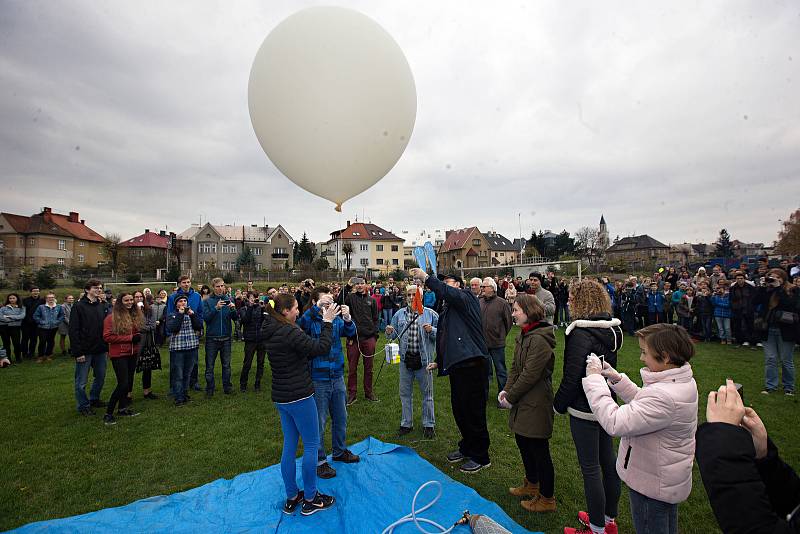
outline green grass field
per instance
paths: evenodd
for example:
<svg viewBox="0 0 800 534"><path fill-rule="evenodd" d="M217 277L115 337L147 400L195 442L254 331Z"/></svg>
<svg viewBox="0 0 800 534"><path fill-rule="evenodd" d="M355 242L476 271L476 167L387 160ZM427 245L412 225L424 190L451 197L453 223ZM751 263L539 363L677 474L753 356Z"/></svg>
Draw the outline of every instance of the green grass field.
<svg viewBox="0 0 800 534"><path fill-rule="evenodd" d="M51 363L37 364L28 362L0 371L0 445L3 467L0 471L0 531L30 522L73 515L125 504L149 496L183 491L223 477L229 478L279 462L282 439L277 413L270 401L268 368L264 392L250 392L229 397L219 394L209 401L199 394L186 408L176 409L167 398L167 371L154 372L154 391L163 397L155 401L136 399L135 405L142 415L110 427L103 426L100 414L87 418L76 415L73 394L73 359L62 355ZM382 402L375 404L361 399L349 409L348 442L353 443L368 436L409 446L448 475L474 488L484 497L498 503L513 518L528 529L559 533L564 525L574 525L577 511L585 508L582 483L566 417L557 417L551 447L556 469L557 513L533 515L523 510L506 488L520 482L523 473L519 454L507 424L507 412L496 409L492 400L488 409L492 467L475 475L463 475L444 460L444 455L453 449L459 437L450 412L448 379L435 379L435 399L438 437L434 442L421 441L420 405L415 406L416 430L403 438L395 437L400 415L397 366L386 366L375 389ZM730 376L744 385L746 400L760 414L786 462L800 466L800 445L797 441L797 400L782 395L762 396L763 352L699 343L693 364L700 391L700 422L704 420L706 394ZM691 498L679 506L680 528L683 533L718 531L696 468ZM628 337L619 357L620 368L639 380L638 344ZM626 489L620 503L620 532L632 532ZM233 371L236 384L241 367L243 343L234 343ZM564 338L559 331L555 384L559 383ZM116 382L110 365L102 398L107 399ZM516 328L508 338L507 359L511 361ZM141 396L141 379L137 376L135 395ZM496 396L496 385L491 386L490 396ZM169 361L164 349L161 361ZM217 363L217 384L221 383Z"/></svg>

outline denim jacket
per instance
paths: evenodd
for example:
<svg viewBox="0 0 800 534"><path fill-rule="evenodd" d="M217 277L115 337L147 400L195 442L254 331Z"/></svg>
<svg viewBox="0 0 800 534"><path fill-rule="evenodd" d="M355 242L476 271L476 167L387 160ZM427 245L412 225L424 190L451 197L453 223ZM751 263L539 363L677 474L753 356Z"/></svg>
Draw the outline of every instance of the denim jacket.
<svg viewBox="0 0 800 534"><path fill-rule="evenodd" d="M21 306L14 307L10 305L4 305L0 310L0 326L12 326L10 327L20 326L25 316L25 308Z"/></svg>
<svg viewBox="0 0 800 534"><path fill-rule="evenodd" d="M52 309L45 304L41 304L36 310L33 317L38 327L44 329L56 329L64 318L64 309L59 305L55 305Z"/></svg>
<svg viewBox="0 0 800 534"><path fill-rule="evenodd" d="M422 314L417 319L416 324L408 328L418 328L420 339L420 355L424 366L434 361L438 319L438 314L432 309L425 307ZM408 313L408 307L404 307L397 311L390 322L394 330L387 338L394 341L406 328L411 319ZM401 358L401 362L405 362L405 356L407 349L407 332L399 340L399 350ZM430 333L425 332L423 325L429 324L433 327Z"/></svg>

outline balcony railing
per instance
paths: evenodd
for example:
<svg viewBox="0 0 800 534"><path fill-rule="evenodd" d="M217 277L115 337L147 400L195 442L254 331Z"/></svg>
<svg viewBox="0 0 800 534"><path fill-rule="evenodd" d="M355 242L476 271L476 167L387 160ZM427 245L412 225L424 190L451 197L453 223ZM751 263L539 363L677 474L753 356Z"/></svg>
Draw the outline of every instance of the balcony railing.
<svg viewBox="0 0 800 534"><path fill-rule="evenodd" d="M287 259L289 258L289 254L287 253L272 253L271 256L274 259Z"/></svg>

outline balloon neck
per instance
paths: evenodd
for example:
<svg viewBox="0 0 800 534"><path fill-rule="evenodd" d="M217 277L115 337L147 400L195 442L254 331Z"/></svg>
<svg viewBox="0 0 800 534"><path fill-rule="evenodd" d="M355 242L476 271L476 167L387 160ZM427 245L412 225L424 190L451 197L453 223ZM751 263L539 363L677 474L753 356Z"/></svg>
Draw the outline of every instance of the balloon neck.
<svg viewBox="0 0 800 534"><path fill-rule="evenodd" d="M336 211L341 213L342 209L341 210L342 206L341 203L337 203L335 208L335 212Z"/></svg>

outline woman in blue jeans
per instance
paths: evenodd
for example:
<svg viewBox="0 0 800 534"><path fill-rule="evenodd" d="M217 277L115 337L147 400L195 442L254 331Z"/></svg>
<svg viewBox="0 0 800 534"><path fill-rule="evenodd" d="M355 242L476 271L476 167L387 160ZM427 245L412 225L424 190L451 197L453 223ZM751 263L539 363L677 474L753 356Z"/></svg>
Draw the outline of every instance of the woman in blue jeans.
<svg viewBox="0 0 800 534"><path fill-rule="evenodd" d="M334 503L334 497L322 494L316 488L317 479L316 468L319 443L319 421L314 395L314 389L309 370L309 359L329 353L332 343L332 322L340 310L339 305L331 304L322 313L323 326L318 340L312 339L296 325L299 309L295 296L288 294L277 294L274 300L274 306L265 306L265 316L262 331L272 372L272 399L275 403L280 417L284 440L281 462L281 471L286 491L287 499L283 508L284 513L292 514L302 502L301 515L308 515L331 507ZM296 481L296 467L295 458L300 437L303 441L304 449L302 464L303 491L298 489Z"/></svg>
<svg viewBox="0 0 800 534"><path fill-rule="evenodd" d="M797 287L789 283L787 273L782 269L771 269L767 274L765 287L760 287L756 299L756 304L761 304L762 318L767 327L767 338L764 343L765 361L765 388L761 393L769 394L778 389L778 362L781 362L783 387L785 395L793 395L795 387L795 373L793 361L793 347L800 338L800 292Z"/></svg>

